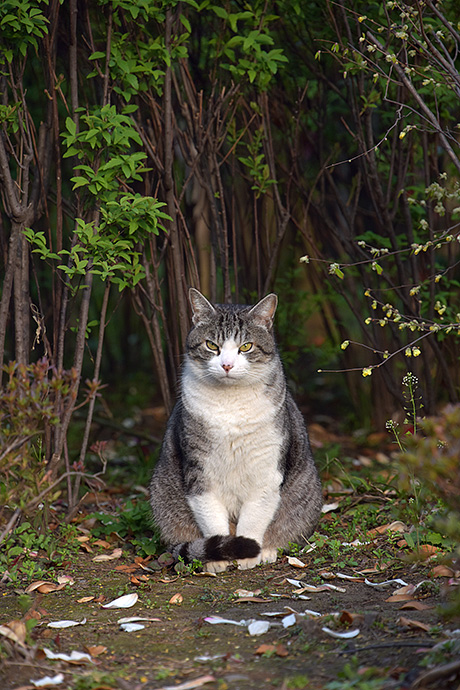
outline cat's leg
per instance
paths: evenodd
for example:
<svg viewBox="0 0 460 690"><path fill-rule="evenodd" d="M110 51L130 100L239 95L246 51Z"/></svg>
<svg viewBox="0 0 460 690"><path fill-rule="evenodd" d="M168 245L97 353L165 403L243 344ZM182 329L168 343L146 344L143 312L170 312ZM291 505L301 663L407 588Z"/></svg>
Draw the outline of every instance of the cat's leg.
<svg viewBox="0 0 460 690"><path fill-rule="evenodd" d="M277 488L266 488L260 492L258 496L249 501L245 502L241 508L236 530L237 535L249 537L255 539L262 547L264 542L264 537L266 530L277 510L280 499L279 489ZM238 559L238 568L242 570L253 568L260 563L265 562L276 562L277 552L276 548L262 548L261 553L254 558Z"/></svg>
<svg viewBox="0 0 460 690"><path fill-rule="evenodd" d="M216 535L224 536L230 534L230 522L228 512L223 504L216 495L208 491L203 493L190 496L187 497L187 501L194 515L196 521L202 532L204 537L210 537ZM205 572L217 573L225 571L230 564L230 561L220 560L222 561L209 561L202 566Z"/></svg>

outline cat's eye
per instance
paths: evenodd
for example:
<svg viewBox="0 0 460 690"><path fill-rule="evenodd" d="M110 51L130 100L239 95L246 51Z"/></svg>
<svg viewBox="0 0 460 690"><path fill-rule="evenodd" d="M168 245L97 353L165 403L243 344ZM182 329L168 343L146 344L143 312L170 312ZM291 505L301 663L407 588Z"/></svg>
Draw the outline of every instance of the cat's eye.
<svg viewBox="0 0 460 690"><path fill-rule="evenodd" d="M219 348L216 344L211 341L207 340L206 343L207 348L212 351L215 352L216 352L220 349Z"/></svg>
<svg viewBox="0 0 460 690"><path fill-rule="evenodd" d="M243 344L239 347L239 352L244 352L242 353L249 352L252 348L254 343L248 342Z"/></svg>

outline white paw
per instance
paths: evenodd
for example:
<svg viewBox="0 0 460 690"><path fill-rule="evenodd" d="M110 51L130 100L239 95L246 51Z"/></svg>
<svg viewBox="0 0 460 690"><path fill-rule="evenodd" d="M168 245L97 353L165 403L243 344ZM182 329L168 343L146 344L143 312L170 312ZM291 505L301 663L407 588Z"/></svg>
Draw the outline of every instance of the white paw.
<svg viewBox="0 0 460 690"><path fill-rule="evenodd" d="M240 559L237 560L238 569L240 570L244 570L253 568L261 562L261 554L258 555L258 556L254 558Z"/></svg>
<svg viewBox="0 0 460 690"><path fill-rule="evenodd" d="M204 564L203 569L204 572L216 573L225 571L230 564L230 561L211 561Z"/></svg>
<svg viewBox="0 0 460 690"><path fill-rule="evenodd" d="M264 563L272 563L276 562L277 558L277 549L269 548L263 548L261 552L261 562Z"/></svg>

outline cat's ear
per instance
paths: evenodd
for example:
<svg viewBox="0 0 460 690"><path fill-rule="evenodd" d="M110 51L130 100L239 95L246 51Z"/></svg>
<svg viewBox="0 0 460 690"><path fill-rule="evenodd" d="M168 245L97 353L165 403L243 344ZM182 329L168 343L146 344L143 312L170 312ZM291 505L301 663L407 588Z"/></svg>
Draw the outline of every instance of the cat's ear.
<svg viewBox="0 0 460 690"><path fill-rule="evenodd" d="M215 314L215 310L211 303L195 288L191 287L189 290L189 299L192 309L192 320L194 325L207 318L211 317Z"/></svg>
<svg viewBox="0 0 460 690"><path fill-rule="evenodd" d="M265 297L252 308L249 313L256 324L263 326L268 329L272 328L274 315L277 307L278 299L276 294L272 293Z"/></svg>

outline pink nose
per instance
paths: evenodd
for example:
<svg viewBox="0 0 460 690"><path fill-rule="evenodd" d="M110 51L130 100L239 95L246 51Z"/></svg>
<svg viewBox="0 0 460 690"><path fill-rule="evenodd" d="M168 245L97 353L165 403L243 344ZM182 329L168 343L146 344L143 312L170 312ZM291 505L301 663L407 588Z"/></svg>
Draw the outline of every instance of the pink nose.
<svg viewBox="0 0 460 690"><path fill-rule="evenodd" d="M233 368L233 365L223 364L222 367L227 373Z"/></svg>

